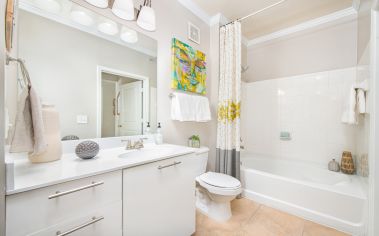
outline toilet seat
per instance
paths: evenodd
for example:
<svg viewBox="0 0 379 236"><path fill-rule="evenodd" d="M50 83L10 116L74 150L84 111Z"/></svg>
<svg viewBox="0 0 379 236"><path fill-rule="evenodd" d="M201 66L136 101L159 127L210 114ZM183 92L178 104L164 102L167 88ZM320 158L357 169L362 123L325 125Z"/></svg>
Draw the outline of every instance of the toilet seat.
<svg viewBox="0 0 379 236"><path fill-rule="evenodd" d="M201 186L208 190L210 192L216 194L227 196L237 195L241 193L242 189L241 188L241 184L239 180L233 177L224 174L212 172L207 172L197 177L197 180Z"/></svg>

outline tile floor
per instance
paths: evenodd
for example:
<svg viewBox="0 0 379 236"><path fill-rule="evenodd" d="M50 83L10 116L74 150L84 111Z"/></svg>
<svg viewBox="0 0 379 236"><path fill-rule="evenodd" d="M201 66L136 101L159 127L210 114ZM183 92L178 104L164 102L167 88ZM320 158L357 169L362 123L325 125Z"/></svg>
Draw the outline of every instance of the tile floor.
<svg viewBox="0 0 379 236"><path fill-rule="evenodd" d="M224 223L219 223L210 219L199 212L197 212L196 221L196 233L192 236L347 236L347 234L338 231L303 219L274 209L254 202L244 198L240 199L237 199L232 202L232 211L233 215L231 219Z"/></svg>

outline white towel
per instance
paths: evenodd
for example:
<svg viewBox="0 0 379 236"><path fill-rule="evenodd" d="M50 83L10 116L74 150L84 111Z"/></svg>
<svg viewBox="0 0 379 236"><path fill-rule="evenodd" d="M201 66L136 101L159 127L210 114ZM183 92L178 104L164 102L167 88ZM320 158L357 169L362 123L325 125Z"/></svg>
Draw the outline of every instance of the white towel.
<svg viewBox="0 0 379 236"><path fill-rule="evenodd" d="M47 146L44 135L44 129L42 115L42 107L39 99L34 89L32 88L26 87L22 92L19 99L17 112L14 130L11 143L10 152L27 152L33 155L40 154L46 150Z"/></svg>
<svg viewBox="0 0 379 236"><path fill-rule="evenodd" d="M366 102L365 91L362 89L357 89L357 105L358 111L361 115L362 114L366 113Z"/></svg>
<svg viewBox="0 0 379 236"><path fill-rule="evenodd" d="M172 120L185 121L205 122L211 120L211 118L208 98L201 96L191 95L183 93L174 93L171 102L171 116Z"/></svg>
<svg viewBox="0 0 379 236"><path fill-rule="evenodd" d="M199 122L206 122L211 120L211 115L210 110L209 101L207 97L197 96L193 96L194 98L194 100L196 112L195 111L196 117L196 121Z"/></svg>
<svg viewBox="0 0 379 236"><path fill-rule="evenodd" d="M24 87L21 94L19 98L16 117L15 124L13 131L11 143L10 152L28 152L32 155L42 154L47 148L47 143L45 139L44 132L44 125L42 115L42 107L39 97L31 84L30 80L29 75L24 64L21 60L18 60L23 77L27 86Z"/></svg>
<svg viewBox="0 0 379 236"><path fill-rule="evenodd" d="M349 93L346 104L345 103L344 110L342 116L342 122L346 124L350 124L353 125L357 124L356 109L356 91L355 86L352 86Z"/></svg>

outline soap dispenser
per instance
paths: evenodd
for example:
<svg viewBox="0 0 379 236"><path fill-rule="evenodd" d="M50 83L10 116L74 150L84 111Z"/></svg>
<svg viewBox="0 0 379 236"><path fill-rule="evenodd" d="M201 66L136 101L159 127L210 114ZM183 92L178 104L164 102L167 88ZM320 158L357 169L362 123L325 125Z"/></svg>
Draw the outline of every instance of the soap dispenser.
<svg viewBox="0 0 379 236"><path fill-rule="evenodd" d="M163 137L161 133L161 125L159 122L158 124L156 136L156 144L158 144L158 145L163 143Z"/></svg>
<svg viewBox="0 0 379 236"><path fill-rule="evenodd" d="M145 130L145 134L148 135L150 134L150 122L147 122L147 125Z"/></svg>

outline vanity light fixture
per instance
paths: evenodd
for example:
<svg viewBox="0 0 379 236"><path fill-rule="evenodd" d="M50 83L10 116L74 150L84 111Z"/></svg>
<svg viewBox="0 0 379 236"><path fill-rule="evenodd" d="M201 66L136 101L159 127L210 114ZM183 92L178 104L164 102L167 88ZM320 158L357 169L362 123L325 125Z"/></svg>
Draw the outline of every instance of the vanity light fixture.
<svg viewBox="0 0 379 236"><path fill-rule="evenodd" d="M108 35L116 35L119 31L117 23L114 22L114 21L104 18L103 18L99 24L98 23L97 29L101 32Z"/></svg>
<svg viewBox="0 0 379 236"><path fill-rule="evenodd" d="M72 20L77 23L86 26L91 26L94 22L94 20L93 13L86 9L82 7L76 6L74 6L70 14Z"/></svg>
<svg viewBox="0 0 379 236"><path fill-rule="evenodd" d="M127 43L134 43L138 42L138 36L137 32L131 29L124 26L122 28L120 36L121 40Z"/></svg>
<svg viewBox="0 0 379 236"><path fill-rule="evenodd" d="M107 8L109 4L108 1L109 0L84 0L88 3L97 7L102 8Z"/></svg>
<svg viewBox="0 0 379 236"><path fill-rule="evenodd" d="M133 0L115 0L112 7L112 12L118 17L125 20L135 20L135 16L134 5Z"/></svg>
<svg viewBox="0 0 379 236"><path fill-rule="evenodd" d="M47 11L51 13L58 13L60 12L62 7L60 3L58 1L54 0L35 0L34 2L35 6L43 10Z"/></svg>
<svg viewBox="0 0 379 236"><path fill-rule="evenodd" d="M151 0L144 0L144 4L141 8L138 14L137 23L138 26L148 31L155 31L156 29L156 21L155 12L153 8L151 6Z"/></svg>

